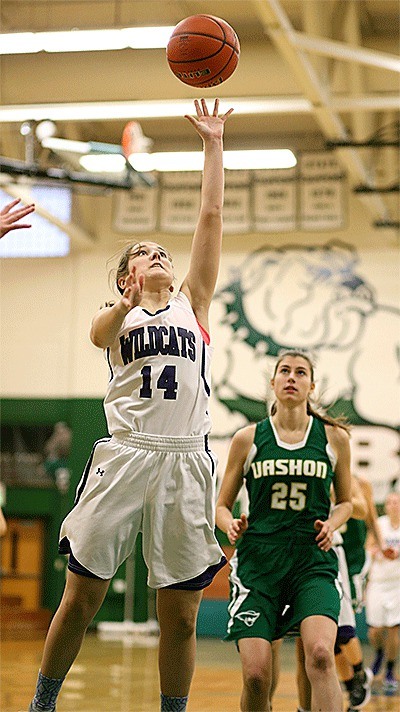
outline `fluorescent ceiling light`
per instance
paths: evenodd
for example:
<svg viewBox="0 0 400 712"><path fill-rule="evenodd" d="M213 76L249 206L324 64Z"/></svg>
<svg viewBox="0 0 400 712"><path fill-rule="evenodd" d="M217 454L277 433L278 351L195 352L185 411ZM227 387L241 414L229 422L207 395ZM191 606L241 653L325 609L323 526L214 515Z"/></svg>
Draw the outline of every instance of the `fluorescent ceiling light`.
<svg viewBox="0 0 400 712"><path fill-rule="evenodd" d="M56 152L63 152L78 153L84 155L89 153L106 154L122 154L123 150L121 145L102 142L97 142L91 141L87 142L75 140L71 140L59 138L52 136L42 138L41 143L42 147L50 149Z"/></svg>
<svg viewBox="0 0 400 712"><path fill-rule="evenodd" d="M88 154L80 158L79 162L85 170L96 173L122 173L126 168L126 162L125 157L121 154Z"/></svg>
<svg viewBox="0 0 400 712"><path fill-rule="evenodd" d="M52 52L96 51L115 50L130 48L135 49L162 48L166 47L174 26L162 26L160 27L140 27L116 29L90 30L78 30L46 32L0 33L0 54L24 54L37 53L41 51Z"/></svg>
<svg viewBox="0 0 400 712"><path fill-rule="evenodd" d="M147 154L143 153L131 154L129 161L134 169L144 173L154 171L166 172L175 171L199 171L203 170L204 158L203 153L199 151L193 152L167 152ZM262 150L224 151L224 166L228 169L238 170L243 169L276 169L289 168L295 166L297 161L292 151L288 149L274 149L272 150Z"/></svg>
<svg viewBox="0 0 400 712"><path fill-rule="evenodd" d="M204 157L202 152L194 151L188 152L168 152L131 154L128 159L133 168L139 172L147 173L145 172L159 171L163 172L168 171L200 171L203 169Z"/></svg>
<svg viewBox="0 0 400 712"><path fill-rule="evenodd" d="M116 173L124 171L126 167L126 162L119 145L102 143L73 141L52 137L42 140L42 146L49 148L56 152L69 152L80 154L79 162L85 170L98 173ZM146 173L154 171L164 172L173 171L202 171L204 162L204 156L202 151L176 152L135 152L130 155L129 161L133 168L139 172ZM255 150L224 151L224 168L235 170L246 169L253 169L290 168L296 165L297 161L291 149L257 149Z"/></svg>
<svg viewBox="0 0 400 712"><path fill-rule="evenodd" d="M251 150L229 151L224 151L224 166L228 169L236 170L245 169L282 169L294 167L297 162L296 157L290 149L270 149L268 150Z"/></svg>
<svg viewBox="0 0 400 712"><path fill-rule="evenodd" d="M76 120L80 121L97 120L126 120L150 118L181 118L186 114L194 114L193 99L175 99L168 100L94 102L12 105L0 107L0 122L15 122L51 120L55 121ZM283 96L274 98L245 97L223 98L220 104L221 113L234 106L234 115L263 115L281 113L311 113L312 106L309 100L298 97L287 97ZM397 105L400 100L396 97Z"/></svg>
<svg viewBox="0 0 400 712"><path fill-rule="evenodd" d="M53 137L49 137L41 140L41 145L45 148L50 149L54 151L60 151L84 154L90 153L90 144L86 142L64 139Z"/></svg>

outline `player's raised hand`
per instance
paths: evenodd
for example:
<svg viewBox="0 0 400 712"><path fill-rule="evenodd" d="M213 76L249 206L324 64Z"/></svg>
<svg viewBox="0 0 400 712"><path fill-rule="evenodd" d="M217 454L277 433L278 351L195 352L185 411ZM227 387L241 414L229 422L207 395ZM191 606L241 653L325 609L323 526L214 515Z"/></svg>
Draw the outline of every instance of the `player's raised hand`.
<svg viewBox="0 0 400 712"><path fill-rule="evenodd" d="M144 275L136 276L136 268L133 266L125 281L124 290L121 299L121 303L127 313L136 306L140 304L143 293L144 283Z"/></svg>
<svg viewBox="0 0 400 712"><path fill-rule="evenodd" d="M234 545L247 529L248 527L248 520L246 514L242 513L239 519L233 519L228 528L227 532L227 536L229 541L231 545Z"/></svg>
<svg viewBox="0 0 400 712"><path fill-rule="evenodd" d="M199 135L205 140L208 138L218 137L222 137L224 129L225 122L234 109L230 108L226 113L221 116L218 115L219 105L219 98L215 99L212 115L209 112L205 99L201 99L199 103L197 99L194 101L196 113L196 117L188 115L185 116L195 128Z"/></svg>
<svg viewBox="0 0 400 712"><path fill-rule="evenodd" d="M15 199L6 205L0 212L0 238L12 230L24 228L30 228L32 224L18 222L35 210L35 205L31 204L14 210L12 209L20 203L20 199Z"/></svg>

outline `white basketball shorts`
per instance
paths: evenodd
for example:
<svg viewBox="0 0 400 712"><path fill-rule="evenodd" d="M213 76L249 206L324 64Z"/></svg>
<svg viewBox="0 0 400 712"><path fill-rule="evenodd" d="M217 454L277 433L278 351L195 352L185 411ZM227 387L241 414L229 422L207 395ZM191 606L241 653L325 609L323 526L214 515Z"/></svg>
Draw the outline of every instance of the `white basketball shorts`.
<svg viewBox="0 0 400 712"><path fill-rule="evenodd" d="M400 583L398 579L378 581L369 581L366 588L366 602L365 600L366 621L369 626L376 627L393 627L400 624Z"/></svg>
<svg viewBox="0 0 400 712"><path fill-rule="evenodd" d="M148 585L153 588L160 588L191 579L199 575L209 567L219 563L224 555L214 535L216 457L208 448L206 436L170 437L130 432L97 441L77 489L75 505L61 525L60 540L67 539L75 559L90 572L103 579L110 579L132 551L139 531L143 533L143 554L148 570Z"/></svg>

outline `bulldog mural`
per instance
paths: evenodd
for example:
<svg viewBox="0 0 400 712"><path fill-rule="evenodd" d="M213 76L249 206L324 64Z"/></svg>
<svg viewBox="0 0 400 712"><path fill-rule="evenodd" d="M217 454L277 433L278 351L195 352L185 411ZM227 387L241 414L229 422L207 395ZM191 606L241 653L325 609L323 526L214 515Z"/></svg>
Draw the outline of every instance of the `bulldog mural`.
<svg viewBox="0 0 400 712"><path fill-rule="evenodd" d="M400 379L400 310L391 305L385 306L376 301L376 288L364 280L360 271L358 254L352 246L336 241L331 241L321 246L306 247L290 245L278 249L262 248L249 255L214 298L212 331L216 336L217 357L214 362L212 411L214 447L223 455L224 447L215 440L228 440L237 428L264 417L269 396L268 387L276 356L286 348L306 350L315 360L317 371L317 401L333 414L344 413L354 426L352 435L353 471L370 479L374 485L377 500L381 500L388 486L399 477Z"/></svg>

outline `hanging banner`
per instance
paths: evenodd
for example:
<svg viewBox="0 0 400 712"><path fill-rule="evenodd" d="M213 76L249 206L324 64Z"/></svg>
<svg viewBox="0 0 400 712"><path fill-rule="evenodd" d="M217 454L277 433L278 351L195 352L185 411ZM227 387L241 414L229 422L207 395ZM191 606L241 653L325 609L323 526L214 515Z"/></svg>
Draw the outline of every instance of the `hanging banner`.
<svg viewBox="0 0 400 712"><path fill-rule="evenodd" d="M225 187L242 187L251 185L252 175L252 171L246 169L240 170L227 169L225 172Z"/></svg>
<svg viewBox="0 0 400 712"><path fill-rule="evenodd" d="M275 232L292 231L296 229L296 181L268 181L267 183L255 182L254 187L254 216L255 230L262 232Z"/></svg>
<svg viewBox="0 0 400 712"><path fill-rule="evenodd" d="M296 167L289 169L259 170L254 172L253 199L254 221L254 230L262 232L286 232L295 230L297 225L296 174Z"/></svg>
<svg viewBox="0 0 400 712"><path fill-rule="evenodd" d="M311 152L302 154L299 161L300 173L300 215L299 228L308 231L318 230L343 229L345 222L345 200L344 196L345 182L342 168L334 155L328 152Z"/></svg>
<svg viewBox="0 0 400 712"><path fill-rule="evenodd" d="M250 232L252 228L251 211L251 173L247 170L229 170L225 170L225 185L223 215L223 225L224 233L229 234L234 234Z"/></svg>
<svg viewBox="0 0 400 712"><path fill-rule="evenodd" d="M161 173L159 178L160 184L163 188L186 188L190 187L197 188L200 192L202 176L202 173L198 171L192 171L184 172L173 171Z"/></svg>
<svg viewBox="0 0 400 712"><path fill-rule="evenodd" d="M345 220L344 213L344 181L339 178L333 178L322 180L305 180L301 182L300 187L301 194L300 199L301 212L300 217L300 229L305 230L316 230L339 229L343 228Z"/></svg>
<svg viewBox="0 0 400 712"><path fill-rule="evenodd" d="M225 234L236 234L256 232L291 232L297 230L305 231L342 229L345 223L346 193L346 182L343 170L334 155L328 152L307 152L300 155L297 166L287 169L245 171L225 170L225 196L223 212ZM190 172L166 172L158 175L158 188L136 187L131 191L118 192L114 197L113 227L117 232L132 233L148 233L159 231L167 233L192 234L197 223L200 208L202 175L200 171Z"/></svg>
<svg viewBox="0 0 400 712"><path fill-rule="evenodd" d="M225 192L223 212L223 225L224 233L230 234L251 232L250 207L250 186L238 187L232 186L225 188Z"/></svg>
<svg viewBox="0 0 400 712"><path fill-rule="evenodd" d="M197 189L189 188L163 188L161 197L160 212L160 230L163 232L184 233L193 233L197 222L200 205L200 194Z"/></svg>
<svg viewBox="0 0 400 712"><path fill-rule="evenodd" d="M116 232L133 234L140 233L150 233L155 231L157 226L157 211L158 191L157 187L136 186L133 190L127 191L117 191L114 193L113 208L113 228Z"/></svg>
<svg viewBox="0 0 400 712"><path fill-rule="evenodd" d="M199 214L200 202L201 173L197 172L177 173L179 172L170 172L162 174L162 189L161 193L159 227L162 232L185 234L192 234L195 228Z"/></svg>
<svg viewBox="0 0 400 712"><path fill-rule="evenodd" d="M314 151L301 153L299 156L299 167L301 178L311 179L330 178L341 178L345 175L342 167L333 153L325 151L321 152L315 152Z"/></svg>

